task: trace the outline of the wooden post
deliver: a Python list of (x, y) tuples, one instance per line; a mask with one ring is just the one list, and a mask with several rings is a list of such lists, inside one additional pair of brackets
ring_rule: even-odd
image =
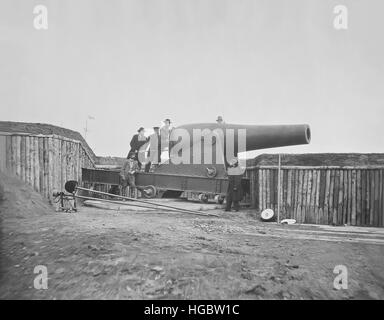
[(266, 171), (265, 169), (266, 177), (265, 175), (266, 181), (266, 208), (270, 208), (271, 203), (270, 202), (270, 193), (271, 195), (270, 188), (270, 175), (271, 171), (272, 170), (268, 169)]
[(0, 136), (0, 171), (6, 172), (6, 157), (7, 153), (6, 148), (6, 136)]
[(278, 154), (278, 183), (277, 200), (277, 223), (280, 223), (280, 210), (281, 192), (281, 154)]

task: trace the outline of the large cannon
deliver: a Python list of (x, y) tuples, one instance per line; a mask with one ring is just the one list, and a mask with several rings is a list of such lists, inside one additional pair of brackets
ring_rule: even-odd
[[(147, 173), (141, 172), (137, 174), (137, 185), (145, 188), (145, 194), (150, 197), (155, 197), (159, 190), (164, 194), (177, 196), (186, 191), (203, 195), (203, 200), (207, 200), (207, 195), (215, 195), (221, 197), (225, 194), (227, 189), (226, 166), (231, 157), (237, 156), (238, 152), (243, 152), (267, 148), (306, 144), (310, 143), (311, 135), (309, 126), (305, 124), (293, 125), (250, 125), (203, 123), (185, 125), (175, 128), (170, 134), (170, 158), (158, 166), (153, 172)], [(83, 169), (83, 181), (96, 183), (119, 184), (119, 177), (117, 171)], [(245, 189), (247, 189), (247, 179), (244, 179)]]
[[(295, 145), (306, 144), (310, 143), (310, 129), (308, 125), (248, 125), (226, 124), (221, 125), (213, 123), (202, 124), (190, 124), (178, 127), (172, 131), (170, 139), (171, 145), (174, 144), (173, 149), (176, 148), (189, 155), (188, 163), (175, 163), (176, 154), (171, 152), (170, 160), (157, 168), (155, 172), (181, 175), (196, 176), (213, 178), (214, 177), (225, 177), (225, 173), (226, 163), (239, 153), (249, 151), (261, 149)], [(196, 161), (196, 154), (200, 161)]]

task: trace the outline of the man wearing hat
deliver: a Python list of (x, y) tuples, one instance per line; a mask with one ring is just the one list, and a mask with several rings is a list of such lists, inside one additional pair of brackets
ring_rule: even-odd
[(236, 212), (240, 209), (239, 201), (241, 201), (243, 196), (241, 183), (244, 171), (243, 169), (239, 167), (238, 159), (234, 157), (228, 164), (227, 168), (228, 182), (228, 186), (226, 198), (226, 206), (225, 211), (231, 211), (232, 203), (234, 208)]
[(130, 152), (122, 167), (119, 176), (120, 174), (121, 182), (121, 186), (123, 189), (126, 195), (128, 196), (128, 186), (132, 188), (132, 189), (136, 194), (137, 187), (135, 183), (135, 175), (140, 169), (138, 161), (136, 157), (135, 153)]
[(154, 133), (149, 136), (149, 147), (148, 156), (149, 160), (145, 167), (145, 172), (149, 172), (151, 168), (151, 166), (154, 167), (158, 165), (161, 161), (161, 144), (160, 131), (160, 127), (156, 126), (154, 128), (153, 126)]
[(216, 120), (216, 121), (219, 125), (224, 124), (224, 122), (222, 116), (218, 116)]
[(137, 131), (138, 133), (133, 136), (130, 143), (131, 150), (130, 150), (128, 155), (127, 158), (129, 158), (129, 155), (134, 154), (135, 154), (137, 160), (139, 164), (140, 169), (141, 167), (141, 163), (139, 160), (138, 154), (141, 147), (148, 142), (148, 138), (146, 137), (145, 136), (145, 129), (142, 127), (140, 127)]
[(170, 150), (171, 146), (170, 145), (171, 121), (170, 119), (166, 119), (164, 120), (164, 124), (160, 129), (161, 147), (161, 151), (168, 149), (168, 153), (170, 154)]

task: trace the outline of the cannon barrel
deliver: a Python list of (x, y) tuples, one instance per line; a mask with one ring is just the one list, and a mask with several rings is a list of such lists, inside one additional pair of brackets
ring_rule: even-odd
[[(191, 137), (193, 136), (193, 130), (201, 130), (208, 129), (213, 132), (217, 129), (221, 129), (225, 133), (232, 129), (234, 133), (234, 141), (235, 149), (237, 149), (238, 135), (245, 132), (246, 142), (246, 151), (256, 150), (260, 149), (295, 145), (308, 144), (311, 139), (311, 133), (309, 125), (305, 124), (285, 125), (248, 125), (230, 124), (202, 123), (190, 124), (178, 127), (178, 128), (187, 130)], [(195, 141), (191, 141), (191, 145), (193, 145)], [(177, 134), (177, 129), (174, 133)]]
[(239, 126), (239, 130), (242, 126), (246, 131), (246, 151), (268, 148), (279, 147), (306, 144), (310, 143), (311, 135), (310, 129), (309, 125), (303, 124), (297, 125), (271, 125)]

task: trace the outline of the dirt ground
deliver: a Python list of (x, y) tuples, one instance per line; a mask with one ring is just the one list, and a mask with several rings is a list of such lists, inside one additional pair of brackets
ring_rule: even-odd
[[(223, 214), (221, 209), (210, 210), (221, 217), (206, 217), (163, 211), (114, 211), (80, 206), (79, 213), (58, 213), (37, 194), (16, 180), (1, 176), (5, 183), (3, 199), (0, 203), (1, 217), (1, 264), (0, 299), (384, 299), (384, 229), (342, 227), (288, 226), (259, 222), (253, 210)], [(333, 281), (336, 276), (333, 272), (336, 265), (346, 265), (348, 272), (348, 290), (334, 290)], [(45, 265), (48, 271), (48, 290), (38, 290), (34, 288), (34, 268), (38, 265)]]

